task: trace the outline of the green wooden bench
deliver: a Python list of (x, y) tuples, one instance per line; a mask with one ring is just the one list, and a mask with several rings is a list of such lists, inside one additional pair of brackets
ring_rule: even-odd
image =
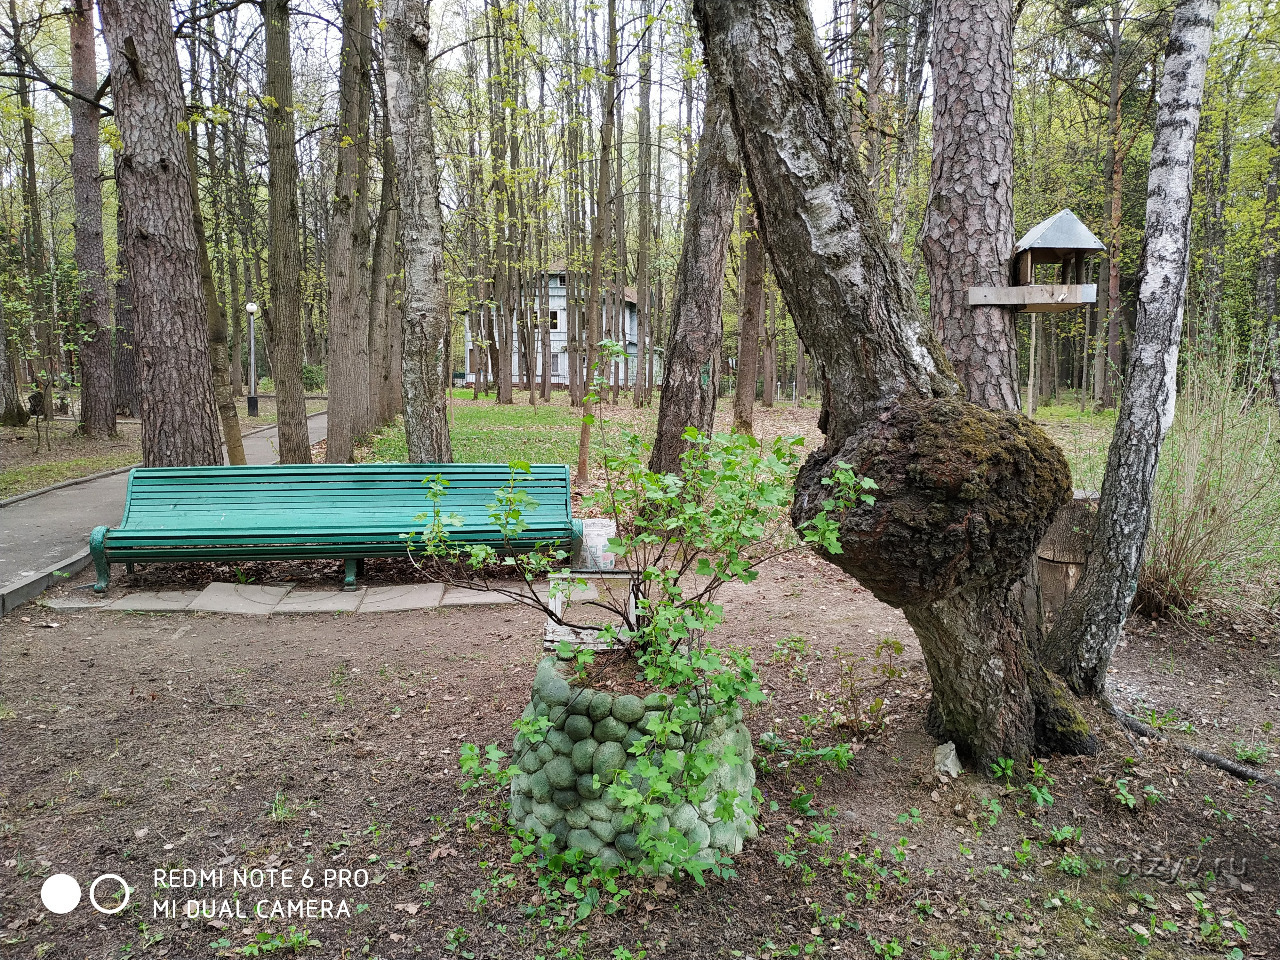
[[(503, 536), (487, 515), (497, 489), (510, 482), (510, 468), (504, 464), (318, 464), (233, 467), (136, 468), (130, 474), (122, 522), (118, 528), (96, 527), (89, 538), (97, 576), (96, 593), (108, 589), (111, 563), (158, 562), (224, 560), (272, 560), (330, 558), (345, 560), (345, 587), (353, 590), (365, 558), (407, 555), (405, 535), (422, 527), (414, 518), (430, 510), (423, 479), (440, 476), (448, 482), (441, 512), (461, 515), (464, 525), (448, 528), (451, 539), (503, 548)], [(527, 527), (511, 545), (517, 551), (548, 543), (571, 550), (582, 538), (582, 522), (571, 517), (569, 468), (562, 465), (533, 465), (529, 474), (519, 474), (519, 484), (539, 505), (525, 516)]]

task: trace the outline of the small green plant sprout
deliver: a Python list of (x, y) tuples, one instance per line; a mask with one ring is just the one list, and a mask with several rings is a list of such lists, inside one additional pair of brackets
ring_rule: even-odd
[(321, 942), (311, 936), (308, 930), (304, 929), (300, 931), (294, 926), (290, 926), (286, 931), (271, 933), (264, 931), (258, 932), (252, 941), (238, 948), (234, 952), (247, 957), (256, 957), (280, 951), (296, 953), (308, 948), (318, 948), (322, 946)]
[(1073, 852), (1068, 852), (1063, 854), (1059, 861), (1058, 866), (1059, 871), (1070, 876), (1079, 877), (1083, 876), (1089, 871), (1086, 862), (1077, 854)]
[(1148, 806), (1153, 807), (1164, 801), (1164, 796), (1154, 784), (1147, 784), (1143, 786), (1143, 796), (1145, 801)]
[(1260, 742), (1250, 743), (1243, 741), (1235, 741), (1233, 745), (1237, 759), (1251, 764), (1258, 765), (1265, 763), (1268, 759), (1269, 753), (1267, 746)]
[(1004, 779), (1006, 786), (1010, 785), (1013, 776), (1015, 772), (1015, 766), (1013, 760), (1001, 756), (991, 763), (990, 768), (993, 779)]
[(897, 823), (913, 826), (918, 826), (922, 821), (922, 815), (920, 809), (913, 807), (908, 811), (897, 816)]
[(1060, 845), (1078, 844), (1082, 838), (1082, 832), (1080, 828), (1068, 825), (1064, 825), (1050, 830), (1048, 834), (1050, 842), (1056, 845)]
[(981, 806), (987, 811), (989, 826), (996, 826), (1003, 809), (1002, 805), (996, 797), (980, 799)]
[(1130, 809), (1136, 809), (1138, 801), (1134, 794), (1129, 790), (1129, 781), (1123, 777), (1115, 781), (1115, 788), (1113, 792), (1114, 797), (1124, 806)]

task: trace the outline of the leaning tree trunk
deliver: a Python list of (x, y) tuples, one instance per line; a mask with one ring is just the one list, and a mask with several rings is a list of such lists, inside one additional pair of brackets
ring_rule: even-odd
[(1012, 63), (1013, 0), (935, 0), (931, 69), (934, 77), (931, 194), (923, 230), (923, 253), (930, 286), (930, 318), (969, 401), (992, 410), (1019, 410), (1017, 341), (1012, 310), (1002, 307), (969, 307), (966, 292), (972, 286), (1006, 286), (1014, 242)]
[(1152, 146), (1146, 210), (1145, 251), (1140, 276), (1135, 333), (1122, 399), (1101, 490), (1093, 544), (1080, 582), (1059, 614), (1049, 638), (1047, 651), (1054, 665), (1076, 691), (1095, 696), (1104, 694), (1108, 664), (1118, 643), (1135, 592), (1149, 527), (1160, 448), (1174, 417), (1178, 355), (1187, 280), (1194, 157), (1210, 44), (1219, 0), (1182, 0), (1176, 8), (1162, 76)]
[(404, 339), (402, 368), (408, 455), (411, 463), (452, 462), (446, 398), (449, 384), (449, 320), (445, 290), (439, 172), (436, 163), (431, 97), (431, 62), (429, 56), (429, 0), (392, 0), (387, 12), (386, 59), (389, 122), (399, 177), (400, 211), (400, 239), (404, 262)]
[(763, 323), (764, 295), (764, 255), (755, 213), (751, 208), (751, 200), (744, 201), (741, 225), (744, 249), (741, 276), (739, 312), (739, 335), (734, 403), (734, 432), (750, 436), (753, 432), (753, 414), (760, 353), (760, 336)]
[(1015, 652), (1021, 634), (1002, 621), (992, 628), (984, 613), (993, 602), (1007, 604), (1007, 592), (1022, 577), (1057, 509), (1070, 495), (1069, 469), (1059, 449), (1033, 422), (1015, 412), (991, 411), (961, 400), (948, 363), (920, 312), (904, 266), (887, 239), (874, 206), (808, 12), (802, 0), (768, 0), (748, 6), (725, 0), (699, 0), (695, 7), (713, 82), (729, 88), (734, 126), (774, 271), (798, 332), (813, 353), (824, 400), (819, 424), (827, 440), (806, 462), (798, 478), (791, 520), (802, 528), (832, 499), (828, 479), (843, 465), (876, 482), (875, 502), (837, 506), (841, 552), (824, 554), (884, 601), (903, 610), (919, 636), (936, 694), (931, 724), (981, 763), (1000, 757), (1025, 758), (1037, 749), (1090, 749), (1093, 741), (1068, 701), (1040, 706), (1026, 691), (1036, 680), (1027, 675), (1002, 677), (1007, 665), (1027, 665)]
[(262, 11), (265, 28), (266, 84), (266, 126), (268, 146), (268, 208), (270, 255), (268, 262), (268, 281), (271, 297), (271, 370), (275, 385), (279, 460), (287, 464), (312, 462), (305, 396), (302, 383), (301, 264), (297, 194), (298, 169), (295, 148), (295, 117), (290, 46), (288, 0), (262, 0)]
[(72, 169), (75, 203), (75, 255), (80, 291), (80, 316), (83, 329), (81, 403), (81, 423), (86, 436), (100, 439), (116, 434), (115, 392), (113, 379), (111, 331), (109, 322), (105, 250), (103, 240), (101, 172), (99, 158), (99, 107), (90, 102), (97, 90), (97, 81), (92, 0), (77, 0), (70, 16), (72, 89), (84, 99), (72, 99)]
[(656, 472), (676, 472), (688, 444), (684, 436), (690, 426), (706, 436), (713, 431), (720, 370), (715, 362), (723, 337), (721, 308), (724, 277), (734, 213), (741, 185), (740, 156), (731, 126), (730, 112), (719, 87), (711, 84), (696, 161), (690, 183), (688, 208), (684, 225), (682, 251), (675, 275), (669, 327), (664, 355), (656, 437), (649, 466)]
[(116, 121), (122, 146), (117, 180), (124, 230), (122, 240), (130, 275), (140, 371), (143, 461), (145, 466), (221, 465), (222, 453), (214, 399), (204, 296), (198, 273), (198, 247), (193, 227), (189, 172), (184, 134), (185, 104), (168, 5), (160, 0), (101, 0), (100, 11), (108, 51)]

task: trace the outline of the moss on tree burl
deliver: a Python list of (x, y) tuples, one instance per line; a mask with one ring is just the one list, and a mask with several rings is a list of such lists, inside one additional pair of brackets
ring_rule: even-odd
[(957, 398), (921, 399), (902, 399), (833, 451), (825, 448), (810, 456), (798, 475), (792, 520), (797, 526), (819, 513), (833, 490), (822, 483), (842, 463), (877, 483), (874, 505), (859, 504), (837, 513), (843, 554), (823, 554), (887, 603), (896, 606), (933, 602), (968, 584), (1006, 582), (1019, 576), (1059, 508), (1071, 497), (1070, 470), (1060, 450), (1042, 430), (1020, 413), (990, 411)]

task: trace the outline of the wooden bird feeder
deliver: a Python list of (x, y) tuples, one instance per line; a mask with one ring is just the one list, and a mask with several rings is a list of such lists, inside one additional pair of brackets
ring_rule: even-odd
[[(1023, 312), (1042, 313), (1057, 313), (1096, 302), (1097, 285), (1083, 283), (1085, 258), (1106, 248), (1071, 211), (1064, 209), (1029, 230), (1015, 247), (1010, 287), (971, 287), (968, 291), (969, 306), (1007, 306)], [(1060, 282), (1055, 284), (1034, 284), (1034, 266), (1047, 263), (1060, 265)]]

